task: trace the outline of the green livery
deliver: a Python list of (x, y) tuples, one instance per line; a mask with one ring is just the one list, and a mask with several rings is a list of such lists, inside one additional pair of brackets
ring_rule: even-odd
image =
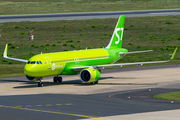
[[(41, 82), (42, 79), (46, 76), (55, 76), (54, 78), (54, 82), (62, 82), (62, 77), (58, 76), (61, 75), (69, 75), (80, 74), (81, 81), (87, 83), (94, 83), (94, 84), (98, 83), (100, 76), (101, 69), (105, 67), (112, 66), (135, 65), (139, 65), (153, 63), (157, 63), (168, 62), (169, 60), (167, 61), (144, 62), (130, 63), (112, 64), (114, 63), (123, 57), (127, 54), (140, 53), (153, 51), (151, 50), (142, 51), (128, 52), (128, 50), (120, 47), (122, 47), (123, 32), (124, 30), (125, 15), (121, 15), (123, 16), (120, 16), (114, 31), (111, 39), (107, 47), (106, 48), (96, 49), (82, 50), (63, 52), (48, 53), (44, 54), (39, 54), (34, 56), (28, 60), (26, 60), (14, 58), (7, 57), (7, 50), (8, 46), (7, 43), (4, 52), (4, 58), (12, 60), (20, 61), (21, 62), (25, 62), (26, 64), (24, 68), (24, 73), (25, 73), (28, 80), (32, 80), (36, 81), (39, 80), (38, 86), (44, 86)], [(170, 60), (173, 58), (177, 49), (176, 49), (172, 56)]]

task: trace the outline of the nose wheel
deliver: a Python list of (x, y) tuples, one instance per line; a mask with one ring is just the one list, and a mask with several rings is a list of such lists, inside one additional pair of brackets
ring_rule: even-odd
[(62, 77), (60, 76), (55, 76), (53, 79), (54, 83), (58, 83), (57, 82), (61, 83), (62, 81)]
[(40, 77), (40, 82), (38, 83), (38, 87), (43, 87), (43, 84)]

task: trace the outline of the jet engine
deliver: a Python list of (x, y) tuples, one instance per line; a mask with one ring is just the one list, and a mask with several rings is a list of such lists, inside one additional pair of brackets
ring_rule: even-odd
[(31, 81), (35, 79), (35, 77), (33, 77), (26, 75), (26, 78)]
[(100, 71), (99, 73), (98, 69), (88, 68), (84, 69), (80, 72), (80, 77), (82, 82), (87, 83), (94, 83), (98, 82), (98, 81), (100, 77)]

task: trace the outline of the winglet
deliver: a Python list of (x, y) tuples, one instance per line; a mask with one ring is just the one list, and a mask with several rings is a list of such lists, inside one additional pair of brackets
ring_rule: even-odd
[(7, 56), (7, 54), (8, 44), (6, 44), (3, 56), (5, 59)]
[(173, 53), (170, 59), (171, 60), (173, 60), (176, 52), (177, 50), (177, 46)]

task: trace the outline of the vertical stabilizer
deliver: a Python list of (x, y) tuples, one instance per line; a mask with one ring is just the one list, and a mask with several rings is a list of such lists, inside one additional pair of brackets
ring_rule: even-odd
[(119, 18), (118, 22), (117, 23), (114, 31), (110, 41), (107, 47), (105, 48), (109, 49), (116, 48), (121, 48), (122, 46), (123, 33), (124, 29), (125, 15), (121, 15)]

